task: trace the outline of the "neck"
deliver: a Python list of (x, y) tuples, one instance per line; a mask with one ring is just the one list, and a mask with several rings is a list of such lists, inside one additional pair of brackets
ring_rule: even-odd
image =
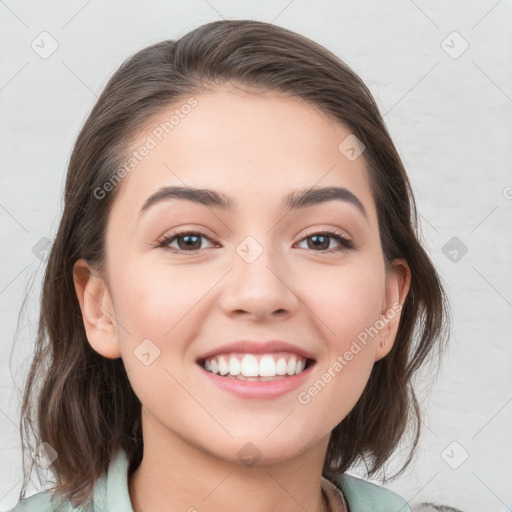
[(305, 510), (319, 512), (328, 511), (329, 507), (325, 505), (321, 489), (322, 471), (329, 435), (323, 438), (320, 443), (309, 448), (292, 458), (269, 463), (264, 457), (255, 464), (249, 465), (220, 458), (174, 434), (146, 414), (143, 409), (144, 450), (142, 462), (129, 477), (128, 487), (134, 512), (147, 512), (153, 510), (164, 512), (206, 512), (222, 510), (226, 512), (238, 512), (242, 509), (247, 512), (292, 512)]

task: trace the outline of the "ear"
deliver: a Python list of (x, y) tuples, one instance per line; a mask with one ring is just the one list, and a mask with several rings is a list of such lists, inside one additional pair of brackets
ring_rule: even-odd
[(375, 348), (375, 361), (382, 359), (391, 351), (397, 334), (402, 308), (410, 288), (411, 274), (409, 267), (406, 261), (402, 259), (396, 259), (391, 264), (392, 268), (387, 271), (386, 279), (385, 296), (383, 300), (381, 314), (379, 319), (376, 323), (379, 331), (378, 339), (378, 343)]
[(121, 352), (116, 329), (116, 320), (113, 314), (113, 306), (110, 294), (105, 281), (94, 273), (84, 259), (80, 259), (74, 264), (73, 271), (74, 283), (80, 306), (87, 338), (92, 348), (98, 353), (107, 358), (115, 359), (121, 356)]

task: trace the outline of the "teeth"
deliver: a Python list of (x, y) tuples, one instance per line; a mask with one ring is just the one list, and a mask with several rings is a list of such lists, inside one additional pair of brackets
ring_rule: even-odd
[(207, 359), (204, 363), (204, 369), (213, 373), (228, 377), (238, 378), (242, 380), (273, 380), (287, 375), (290, 376), (301, 373), (305, 368), (307, 361), (303, 358), (288, 354), (283, 355), (271, 354), (267, 354), (257, 357), (252, 354), (235, 354), (218, 356)]
[(278, 359), (276, 366), (276, 374), (279, 375), (285, 375), (287, 372), (287, 364), (286, 360), (282, 357)]
[(296, 366), (296, 361), (295, 357), (293, 357), (288, 361), (287, 366), (287, 374), (290, 375), (290, 376), (295, 374)]
[(229, 371), (229, 367), (228, 363), (225, 359), (225, 358), (221, 356), (219, 359), (219, 373), (222, 375), (226, 375)]
[(276, 375), (276, 364), (274, 360), (271, 356), (265, 356), (260, 360), (259, 371), (259, 375), (262, 377), (272, 377)]
[(234, 376), (240, 375), (241, 371), (241, 364), (239, 360), (235, 357), (231, 356), (229, 360), (229, 373)]
[(241, 363), (241, 374), (246, 377), (255, 377), (259, 375), (259, 367), (257, 359), (252, 355), (245, 355)]

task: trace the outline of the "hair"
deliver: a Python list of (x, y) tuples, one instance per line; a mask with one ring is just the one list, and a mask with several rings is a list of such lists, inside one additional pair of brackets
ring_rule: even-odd
[[(115, 178), (140, 130), (170, 106), (194, 94), (226, 84), (258, 91), (284, 92), (301, 100), (348, 127), (365, 146), (363, 156), (377, 210), (380, 240), (386, 267), (396, 258), (406, 259), (411, 272), (410, 289), (403, 306), (395, 341), (389, 354), (375, 363), (363, 393), (349, 414), (332, 430), (322, 472), (325, 476), (339, 475), (363, 460), (369, 477), (381, 471), (411, 424), (414, 433), (407, 461), (393, 478), (402, 473), (414, 456), (420, 434), (420, 409), (412, 384), (413, 376), (435, 351), (441, 356), (447, 338), (449, 321), (448, 304), (441, 280), (418, 238), (416, 205), (406, 172), (369, 89), (350, 67), (328, 50), (305, 37), (275, 25), (253, 20), (222, 20), (202, 25), (176, 40), (166, 40), (142, 49), (126, 60), (110, 78), (79, 133), (68, 166), (62, 217), (47, 260), (43, 282), (35, 350), (24, 389), (20, 427), (24, 454), (23, 436), (33, 430), (37, 444), (48, 443), (59, 455), (49, 467), (57, 479), (53, 490), (80, 504), (91, 496), (94, 481), (108, 470), (110, 460), (119, 447), (127, 452), (130, 474), (142, 460), (143, 445), (140, 402), (129, 382), (122, 359), (108, 359), (95, 352), (88, 342), (73, 279), (73, 266), (80, 258), (102, 273), (105, 269), (105, 234), (109, 213), (121, 187), (117, 186), (100, 201), (93, 192)], [(28, 476), (26, 469), (20, 499), (24, 497)]]

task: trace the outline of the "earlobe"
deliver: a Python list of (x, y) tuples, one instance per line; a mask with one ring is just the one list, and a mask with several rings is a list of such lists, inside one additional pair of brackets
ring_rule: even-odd
[(385, 357), (391, 350), (395, 341), (401, 316), (401, 312), (410, 288), (411, 273), (408, 265), (406, 261), (402, 259), (398, 259), (393, 262), (393, 269), (387, 273), (385, 298), (383, 301), (383, 306), (379, 320), (379, 342), (375, 352), (375, 362)]
[(89, 266), (84, 259), (79, 259), (73, 267), (73, 275), (75, 288), (82, 313), (83, 322), (88, 342), (95, 351), (107, 358), (114, 359), (122, 356), (118, 340), (116, 324), (111, 297), (106, 283), (101, 277), (94, 275)]

